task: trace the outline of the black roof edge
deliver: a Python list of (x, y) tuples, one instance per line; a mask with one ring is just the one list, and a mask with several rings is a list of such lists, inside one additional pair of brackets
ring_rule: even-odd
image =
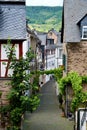
[(87, 12), (77, 23), (77, 25), (80, 25), (80, 22), (87, 16)]
[(16, 4), (21, 5), (25, 5), (25, 1), (0, 1), (0, 4), (14, 4), (15, 5)]
[(62, 16), (62, 21), (61, 34), (61, 43), (63, 43), (63, 39), (64, 31), (64, 5), (63, 3), (63, 7)]
[[(22, 42), (28, 39), (25, 39), (27, 38), (23, 39), (10, 39), (11, 42), (20, 42), (18, 41)], [(3, 42), (3, 44), (7, 42), (9, 40), (7, 39), (0, 39), (0, 42)]]

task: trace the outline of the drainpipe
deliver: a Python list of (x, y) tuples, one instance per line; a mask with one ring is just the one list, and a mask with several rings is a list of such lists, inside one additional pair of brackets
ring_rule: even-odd
[[(68, 86), (66, 86), (66, 115), (68, 118), (68, 100), (69, 100), (67, 96), (68, 94)], [(66, 76), (68, 73), (68, 68), (67, 70), (68, 66), (67, 68), (68, 64), (67, 62), (68, 60), (67, 61), (68, 57), (67, 53), (68, 55), (67, 48), (67, 43), (66, 46)]]
[[(67, 70), (68, 66), (67, 68), (68, 64), (67, 62), (68, 62), (67, 58), (68, 60), (68, 55), (66, 57), (66, 74), (68, 74), (68, 68)], [(67, 43), (66, 46), (66, 53), (68, 54), (67, 49)]]

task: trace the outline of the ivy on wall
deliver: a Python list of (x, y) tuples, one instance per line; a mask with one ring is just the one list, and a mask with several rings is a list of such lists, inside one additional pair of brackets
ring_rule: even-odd
[(60, 79), (59, 83), (60, 89), (62, 94), (65, 95), (65, 90), (68, 85), (70, 85), (72, 87), (74, 94), (71, 105), (71, 110), (74, 112), (77, 108), (78, 110), (78, 107), (87, 105), (85, 104), (87, 100), (87, 92), (85, 92), (84, 93), (83, 88), (82, 84), (84, 83), (87, 83), (87, 76), (80, 76), (78, 73), (74, 72), (70, 72), (67, 76)]

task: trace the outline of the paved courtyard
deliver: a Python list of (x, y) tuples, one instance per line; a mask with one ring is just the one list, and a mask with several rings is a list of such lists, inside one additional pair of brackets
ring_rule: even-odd
[(54, 81), (50, 80), (52, 81), (47, 82), (42, 88), (40, 94), (41, 92), (41, 102), (39, 107), (36, 111), (32, 113), (26, 112), (25, 117), (25, 119), (23, 125), (23, 130), (74, 130), (73, 125), (73, 121), (69, 121), (67, 118), (63, 117), (61, 117), (61, 109), (59, 109), (59, 107), (57, 99), (55, 92)]

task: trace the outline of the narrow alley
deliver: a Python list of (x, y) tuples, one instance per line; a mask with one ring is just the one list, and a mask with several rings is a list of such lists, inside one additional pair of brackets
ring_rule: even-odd
[(69, 121), (67, 118), (63, 117), (61, 117), (61, 109), (59, 109), (57, 98), (55, 92), (54, 80), (53, 82), (52, 80), (48, 82), (42, 87), (41, 92), (41, 102), (39, 107), (36, 111), (32, 113), (26, 112), (25, 117), (25, 119), (23, 125), (23, 130), (71, 130), (75, 129), (73, 127), (73, 121)]

